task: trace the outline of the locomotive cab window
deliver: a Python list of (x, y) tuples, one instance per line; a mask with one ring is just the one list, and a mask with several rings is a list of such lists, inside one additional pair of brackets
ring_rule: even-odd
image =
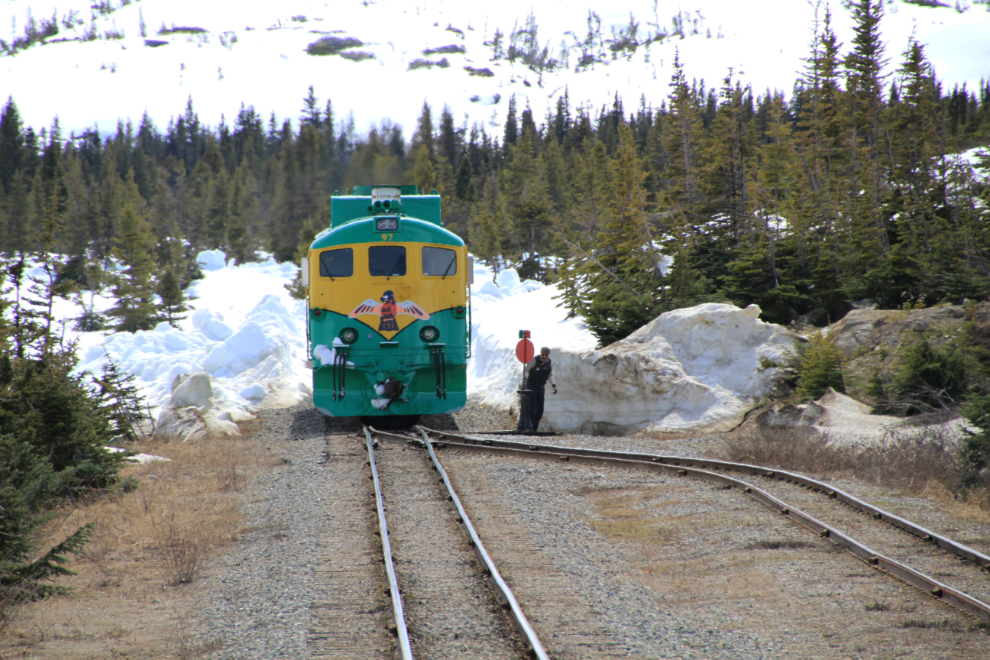
[(454, 250), (434, 247), (423, 247), (422, 252), (422, 257), (423, 275), (428, 276), (437, 276), (444, 277), (456, 274), (457, 270), (456, 253)]
[(332, 278), (341, 277), (351, 277), (353, 274), (353, 248), (343, 248), (341, 249), (327, 250), (320, 253), (320, 276)]
[(371, 276), (380, 276), (389, 277), (404, 276), (406, 272), (406, 249), (402, 246), (388, 245), (386, 246), (375, 246), (369, 247), (369, 272)]

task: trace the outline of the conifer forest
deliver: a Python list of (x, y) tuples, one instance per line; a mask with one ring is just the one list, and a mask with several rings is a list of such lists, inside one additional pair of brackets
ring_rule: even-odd
[[(689, 79), (690, 62), (678, 61), (661, 107), (627, 107), (620, 99), (574, 106), (566, 93), (544, 118), (508, 99), (508, 117), (498, 134), (477, 126), (457, 126), (451, 112), (424, 105), (410, 144), (399, 127), (386, 118), (364, 136), (334, 114), (332, 99), (302, 98), (299, 118), (262, 117), (253, 107), (242, 107), (231, 125), (208, 126), (196, 114), (194, 100), (163, 130), (145, 117), (138, 126), (121, 122), (112, 136), (92, 130), (66, 138), (56, 122), (40, 131), (22, 124), (15, 99), (7, 99), (0, 124), (0, 245), (6, 256), (39, 251), (46, 221), (57, 224), (52, 250), (65, 256), (58, 275), (83, 289), (112, 291), (119, 302), (106, 318), (85, 317), (89, 325), (136, 331), (181, 313), (183, 288), (196, 274), (192, 257), (201, 249), (222, 249), (240, 263), (270, 252), (278, 260), (295, 260), (314, 234), (329, 225), (329, 195), (372, 182), (411, 183), (443, 194), (445, 225), (466, 239), (473, 253), (496, 269), (516, 267), (522, 276), (560, 282), (568, 312), (584, 317), (602, 343), (614, 342), (664, 311), (712, 300), (760, 305), (765, 321), (786, 324), (800, 316), (819, 326), (839, 319), (859, 300), (892, 309), (985, 298), (990, 287), (990, 236), (986, 229), (988, 187), (964, 169), (957, 154), (990, 141), (990, 82), (944, 90), (918, 42), (895, 54), (879, 37), (880, 3), (867, 0), (854, 4), (855, 35), (843, 57), (827, 14), (817, 27), (802, 70), (790, 93), (752, 90), (730, 73), (716, 84)], [(115, 258), (119, 273), (103, 276)]]
[[(243, 105), (233, 123), (210, 127), (196, 115), (194, 100), (163, 130), (145, 117), (138, 126), (121, 122), (113, 136), (93, 130), (66, 138), (56, 121), (39, 131), (22, 123), (14, 99), (7, 99), (0, 125), (0, 243), (5, 255), (37, 252), (46, 220), (56, 222), (54, 252), (65, 256), (58, 277), (90, 290), (108, 288), (120, 301), (107, 318), (87, 321), (133, 331), (173, 317), (182, 307), (182, 289), (196, 275), (192, 258), (198, 250), (220, 248), (241, 262), (268, 251), (279, 260), (294, 260), (315, 233), (329, 225), (329, 195), (372, 182), (413, 183), (443, 195), (446, 226), (462, 236), (477, 256), (497, 269), (515, 266), (522, 276), (561, 283), (568, 312), (584, 317), (603, 344), (621, 338), (661, 312), (710, 300), (759, 305), (766, 321), (786, 324), (801, 315), (819, 326), (841, 318), (857, 300), (892, 309), (985, 298), (990, 280), (985, 183), (968, 175), (956, 153), (988, 143), (990, 132), (990, 82), (944, 90), (918, 42), (892, 54), (878, 34), (881, 6), (871, 0), (854, 5), (856, 31), (844, 57), (827, 15), (818, 26), (791, 93), (752, 90), (730, 73), (716, 84), (689, 79), (690, 62), (678, 61), (661, 107), (628, 107), (619, 99), (574, 107), (566, 93), (544, 118), (508, 99), (508, 117), (500, 132), (458, 125), (449, 111), (424, 106), (410, 143), (388, 118), (362, 136), (334, 114), (332, 99), (302, 98), (299, 118), (265, 118)], [(103, 277), (113, 257), (123, 269), (119, 276)], [(882, 74), (891, 59), (896, 73)]]
[[(184, 317), (187, 286), (200, 275), (194, 258), (201, 250), (220, 249), (240, 263), (267, 258), (298, 262), (316, 233), (330, 225), (330, 196), (371, 183), (410, 184), (442, 195), (444, 221), (493, 272), (515, 267), (522, 277), (557, 283), (569, 315), (582, 317), (603, 346), (623, 338), (663, 312), (711, 301), (760, 306), (764, 322), (828, 325), (859, 305), (904, 309), (987, 300), (990, 289), (990, 83), (946, 89), (917, 41), (899, 50), (879, 37), (882, 0), (851, 0), (855, 29), (851, 43), (840, 45), (827, 12), (817, 25), (791, 90), (754, 90), (730, 71), (722, 81), (692, 79), (691, 62), (678, 59), (659, 108), (642, 101), (632, 108), (620, 98), (572, 100), (565, 92), (543, 118), (510, 98), (502, 127), (459, 125), (449, 109), (424, 104), (411, 136), (387, 117), (360, 135), (354, 119), (335, 115), (333, 100), (300, 90), (300, 115), (282, 119), (243, 105), (235, 118), (213, 127), (198, 116), (193, 97), (165, 127), (122, 120), (112, 135), (93, 129), (65, 136), (56, 118), (45, 128), (25, 125), (14, 98), (0, 100), (0, 459), (0, 605), (42, 596), (67, 555), (79, 551), (90, 532), (85, 527), (39, 558), (30, 535), (43, 521), (46, 506), (89, 489), (129, 489), (118, 476), (121, 458), (106, 452), (105, 443), (134, 437), (142, 410), (133, 384), (110, 363), (102, 375), (77, 374), (75, 351), (52, 318), (53, 299), (70, 296), (81, 306), (76, 329), (136, 332)], [(968, 400), (967, 416), (984, 431), (972, 462), (980, 471), (990, 465), (990, 354), (983, 345)], [(94, 309), (94, 294), (112, 295), (116, 302), (107, 312)]]

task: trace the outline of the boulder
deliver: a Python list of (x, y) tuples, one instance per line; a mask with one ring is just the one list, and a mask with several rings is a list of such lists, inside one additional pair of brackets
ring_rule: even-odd
[(155, 439), (167, 442), (185, 442), (191, 440), (206, 440), (213, 437), (240, 435), (240, 431), (236, 423), (230, 419), (228, 415), (224, 415), (229, 419), (222, 419), (211, 411), (203, 412), (193, 407), (178, 408), (174, 406), (166, 406), (160, 413), (157, 422)]
[(210, 375), (203, 372), (199, 372), (190, 375), (182, 374), (176, 376), (172, 383), (171, 401), (173, 406), (177, 408), (193, 407), (198, 408), (204, 408), (208, 406), (213, 394)]

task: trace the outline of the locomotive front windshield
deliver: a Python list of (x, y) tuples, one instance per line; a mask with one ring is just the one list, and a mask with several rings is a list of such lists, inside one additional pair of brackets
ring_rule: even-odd
[(456, 274), (457, 270), (456, 257), (456, 252), (453, 250), (428, 246), (422, 248), (422, 257), (423, 275), (428, 276), (439, 276), (444, 277)]
[(333, 278), (340, 277), (351, 277), (353, 274), (353, 252), (352, 248), (341, 248), (343, 249), (325, 250), (320, 255), (320, 276)]
[(369, 248), (369, 271), (371, 276), (383, 276), (387, 277), (404, 276), (406, 272), (406, 249), (402, 246), (387, 245), (389, 246), (373, 246)]

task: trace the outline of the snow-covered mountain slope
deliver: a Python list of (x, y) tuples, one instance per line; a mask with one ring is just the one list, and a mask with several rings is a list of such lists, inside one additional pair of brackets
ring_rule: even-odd
[[(629, 110), (644, 100), (657, 107), (666, 96), (676, 50), (690, 78), (704, 79), (708, 87), (717, 87), (729, 71), (758, 92), (769, 88), (789, 91), (807, 56), (815, 22), (813, 3), (790, 0), (744, 3), (733, 0), (508, 0), (490, 4), (431, 0), (285, 0), (276, 3), (193, 0), (0, 0), (0, 35), (10, 51), (17, 40), (58, 28), (58, 32), (0, 59), (0, 98), (13, 97), (26, 123), (40, 130), (58, 116), (65, 135), (96, 125), (112, 131), (119, 119), (139, 122), (146, 111), (160, 128), (182, 112), (190, 97), (203, 122), (232, 124), (243, 102), (263, 115), (296, 120), (310, 84), (321, 101), (331, 100), (339, 122), (352, 116), (359, 134), (386, 117), (400, 124), (410, 136), (425, 100), (437, 111), (448, 104), (458, 125), (480, 123), (498, 135), (510, 95), (516, 95), (519, 109), (531, 106), (538, 122), (567, 90), (572, 105), (600, 107), (619, 95)], [(990, 78), (990, 13), (986, 4), (957, 0), (954, 7), (918, 5), (919, 1), (889, 0), (882, 23), (890, 69), (895, 69), (911, 35), (924, 44), (940, 78), (948, 85)], [(852, 37), (850, 13), (838, 2), (832, 2), (833, 24), (841, 40), (848, 44)], [(533, 61), (556, 61), (556, 68), (494, 58), (497, 32), (504, 55), (513, 44)], [(641, 45), (660, 33), (667, 37)], [(338, 52), (316, 56), (307, 51)]]

